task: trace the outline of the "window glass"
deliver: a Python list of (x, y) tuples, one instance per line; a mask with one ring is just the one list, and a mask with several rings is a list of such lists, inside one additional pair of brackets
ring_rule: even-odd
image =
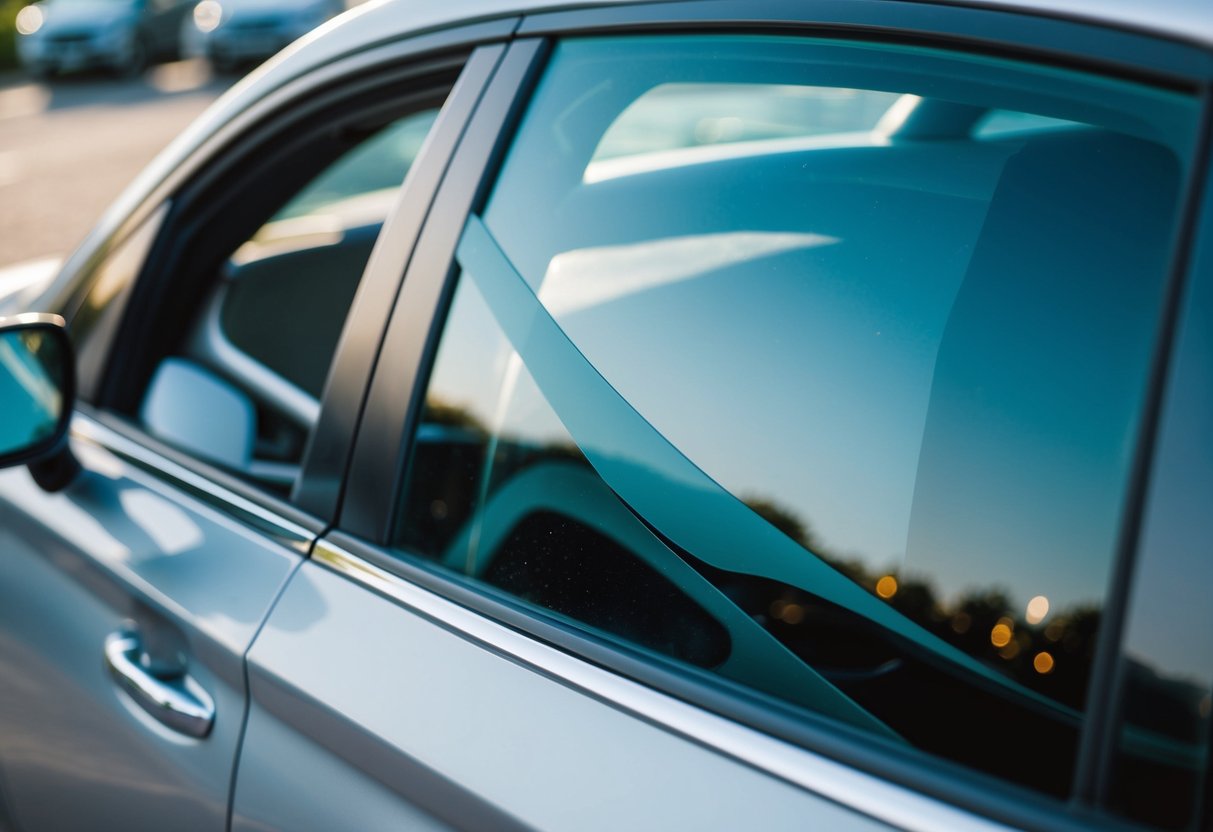
[[(1196, 105), (1179, 95), (1065, 71), (917, 48), (768, 37), (683, 36), (571, 41), (557, 47), (482, 215), (470, 219), (457, 254), (462, 273), (429, 385), (396, 538), (402, 552), (429, 557), (610, 638), (693, 664), (851, 725), (1060, 796), (1068, 794), (1152, 348), (1183, 172), (1195, 130)], [(618, 582), (579, 583), (574, 573), (614, 561)], [(669, 583), (684, 597), (668, 604)]]
[[(317, 137), (317, 151), (336, 156), (300, 184), (260, 228), (232, 251), (215, 276), (196, 317), (188, 325), (179, 348), (158, 365), (144, 396), (138, 417), (149, 432), (215, 464), (273, 490), (288, 492), (296, 480), (309, 432), (318, 419), (320, 397), (345, 319), (376, 239), (407, 172), (438, 112), (426, 107), (370, 129), (361, 125)], [(251, 182), (249, 188), (266, 188), (265, 182)]]
[[(326, 211), (336, 211), (345, 200), (382, 196), (389, 197), (395, 193), (420, 149), (437, 115), (437, 109), (427, 109), (403, 118), (376, 133), (326, 169), (278, 211), (268, 225), (255, 235), (254, 239), (272, 235), (274, 223), (304, 216), (323, 216)], [(386, 211), (380, 210), (380, 219)]]
[(82, 383), (80, 393), (82, 399), (90, 400), (96, 392), (89, 383), (101, 376), (108, 351), (104, 346), (118, 328), (125, 302), (159, 232), (168, 209), (168, 205), (161, 205), (151, 216), (116, 246), (109, 250), (86, 278), (80, 281), (76, 296), (62, 304), (61, 308), (69, 308), (69, 326), (77, 358), (78, 377)]

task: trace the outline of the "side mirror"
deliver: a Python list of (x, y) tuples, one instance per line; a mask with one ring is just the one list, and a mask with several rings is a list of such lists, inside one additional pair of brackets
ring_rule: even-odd
[(73, 349), (61, 317), (48, 314), (24, 314), (11, 317), (0, 317), (0, 468), (28, 464), (40, 486), (48, 490), (58, 490), (67, 485), (79, 469), (65, 442), (75, 402), (75, 365)]

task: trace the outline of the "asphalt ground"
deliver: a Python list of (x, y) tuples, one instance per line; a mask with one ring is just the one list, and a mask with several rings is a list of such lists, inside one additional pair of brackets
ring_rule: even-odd
[(147, 163), (233, 82), (232, 78), (214, 78), (202, 61), (185, 61), (153, 68), (141, 78), (121, 80), (99, 74), (71, 76), (48, 83), (35, 82), (17, 74), (0, 75), (0, 268), (64, 257), (76, 247), (103, 212)]

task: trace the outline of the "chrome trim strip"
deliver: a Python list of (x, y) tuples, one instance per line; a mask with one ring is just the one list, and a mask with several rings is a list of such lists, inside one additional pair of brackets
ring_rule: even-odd
[(911, 832), (937, 832), (942, 829), (965, 829), (974, 832), (1008, 832), (1007, 827), (777, 739), (617, 675), (523, 635), (376, 566), (322, 538), (314, 546), (312, 559), (325, 567), (445, 625), (462, 634), (520, 662), (725, 755), (869, 817)]
[(148, 714), (173, 730), (195, 739), (203, 739), (210, 734), (215, 718), (214, 700), (192, 677), (181, 671), (165, 677), (146, 668), (141, 659), (146, 657), (141, 639), (137, 632), (124, 628), (111, 633), (106, 639), (104, 647), (105, 664), (117, 685), (130, 696), (132, 700)]
[(84, 414), (77, 412), (74, 416), (71, 427), (71, 438), (104, 449), (137, 468), (153, 473), (167, 480), (171, 484), (208, 504), (221, 510), (284, 546), (306, 557), (316, 536), (306, 528), (235, 492), (230, 490), (138, 443)]

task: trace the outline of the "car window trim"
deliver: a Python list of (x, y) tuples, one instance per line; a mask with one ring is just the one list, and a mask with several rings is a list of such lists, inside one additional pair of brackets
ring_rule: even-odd
[(286, 502), (276, 499), (232, 476), (204, 464), (200, 465), (197, 460), (148, 436), (141, 431), (111, 414), (81, 404), (74, 415), (70, 433), (71, 440), (103, 448), (129, 464), (149, 473), (296, 553), (304, 557), (327, 525), (320, 519), (304, 512)]
[[(114, 339), (108, 349), (106, 359), (107, 371), (93, 403), (100, 409), (129, 412), (133, 391), (140, 374), (130, 368), (156, 349), (149, 344), (156, 334), (146, 323), (179, 276), (176, 266), (183, 243), (198, 238), (200, 220), (193, 209), (199, 198), (221, 185), (225, 178), (240, 174), (238, 167), (266, 152), (272, 139), (305, 120), (309, 114), (329, 112), (351, 98), (369, 96), (364, 104), (342, 114), (345, 120), (400, 107), (423, 106), (426, 99), (436, 96), (436, 78), (459, 71), (467, 60), (467, 52), (456, 51), (376, 71), (304, 96), (305, 106), (290, 111), (273, 113), (215, 152), (209, 163), (180, 185), (172, 198), (172, 207), (134, 283)], [(351, 407), (352, 403), (323, 395), (319, 407)], [(319, 516), (332, 519), (334, 506), (312, 505), (310, 510)], [(418, 81), (420, 89), (391, 92), (402, 81)], [(364, 365), (354, 380), (368, 378), (370, 368)], [(347, 372), (354, 376), (356, 368), (348, 365)], [(440, 86), (445, 93), (449, 82)], [(122, 373), (112, 368), (122, 366)]]
[(398, 472), (402, 470), (427, 375), (453, 285), (453, 252), (466, 216), (480, 198), (489, 178), (484, 171), (491, 169), (513, 130), (506, 129), (519, 114), (525, 96), (520, 93), (532, 84), (546, 56), (547, 42), (528, 38), (510, 43), (467, 125), (416, 242), (384, 336), (355, 440), (337, 526), (374, 541), (385, 540), (400, 484)]
[(342, 330), (322, 394), (320, 416), (304, 454), (300, 479), (292, 498), (301, 508), (321, 516), (336, 517), (340, 509), (348, 466), (390, 314), (399, 295), (406, 270), (440, 185), (475, 107), (497, 67), (506, 47), (497, 44), (479, 46), (468, 56), (394, 202), (375, 243)]
[(1207, 49), (1161, 35), (1090, 23), (1034, 10), (966, 6), (956, 0), (905, 3), (877, 0), (821, 0), (808, 9), (798, 0), (692, 0), (682, 3), (652, 2), (587, 10), (543, 11), (524, 16), (517, 37), (621, 34), (698, 31), (741, 31), (859, 38), (867, 42), (889, 40), (1055, 65), (1191, 92), (1213, 76), (1213, 56)]
[(1189, 284), (1195, 279), (1190, 273), (1200, 227), (1200, 214), (1213, 151), (1213, 85), (1203, 93), (1201, 120), (1194, 158), (1182, 191), (1163, 302), (1156, 327), (1158, 333), (1145, 392), (1120, 525), (1117, 535), (1105, 611), (1096, 640), (1096, 652), (1091, 674), (1084, 726), (1080, 739), (1073, 791), (1075, 800), (1093, 806), (1109, 805), (1114, 760), (1121, 727), (1121, 712), (1127, 668), (1124, 641), (1127, 613), (1144, 521), (1149, 508), (1148, 497), (1167, 394), (1167, 383), (1178, 347), (1179, 330)]

